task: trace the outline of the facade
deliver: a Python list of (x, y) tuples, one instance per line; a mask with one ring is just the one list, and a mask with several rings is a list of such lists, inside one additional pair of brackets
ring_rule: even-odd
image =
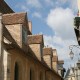
[(65, 78), (65, 80), (77, 80), (75, 78), (75, 74), (74, 69), (72, 66), (69, 70), (68, 68)]
[(76, 66), (72, 67), (71, 68), (67, 70), (67, 72), (65, 76), (65, 79), (63, 80), (80, 80), (80, 60), (78, 60), (78, 63), (77, 61)]
[(4, 14), (9, 13), (13, 13), (14, 12), (7, 4), (4, 0), (0, 0), (0, 12)]
[(59, 60), (58, 63), (58, 72), (61, 77), (64, 77), (64, 73), (66, 72), (65, 68), (63, 67), (64, 61), (63, 60)]
[(80, 0), (77, 0), (78, 8), (78, 12), (77, 17), (75, 17), (74, 21), (74, 25), (75, 27), (74, 28), (77, 40), (79, 45), (80, 45)]
[[(60, 63), (59, 63), (56, 49), (53, 49), (49, 47), (44, 47), (44, 42), (43, 35), (32, 35), (32, 25), (30, 21), (28, 21), (27, 14), (28, 13), (14, 13), (13, 10), (11, 10), (9, 6), (5, 6), (6, 10), (5, 12), (4, 6), (2, 6), (0, 5), (1, 6), (0, 9), (1, 9), (0, 12), (1, 12), (0, 15), (0, 80), (63, 80), (63, 79), (58, 73), (58, 65), (60, 65)], [(0, 4), (3, 3), (7, 4), (2, 0), (1, 0)], [(4, 14), (4, 13), (8, 13), (9, 14)]]

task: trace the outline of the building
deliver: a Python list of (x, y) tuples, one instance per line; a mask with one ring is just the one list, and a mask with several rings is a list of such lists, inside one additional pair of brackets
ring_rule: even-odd
[(80, 61), (79, 59), (75, 66), (70, 68), (69, 70), (68, 68), (66, 75), (65, 74), (65, 79), (63, 80), (80, 80)]
[(74, 23), (75, 27), (74, 28), (77, 39), (79, 46), (80, 44), (80, 0), (77, 0), (78, 4), (78, 13), (76, 18), (75, 16)]
[(64, 61), (63, 60), (59, 60), (58, 63), (58, 72), (61, 77), (64, 77), (64, 73), (66, 72), (65, 68), (63, 67)]
[(72, 68), (68, 69), (66, 75), (65, 74), (65, 79), (63, 80), (76, 80), (75, 77), (74, 67), (70, 67)]
[(0, 0), (0, 12), (4, 14), (9, 13), (13, 13), (14, 11), (8, 6), (4, 0)]
[[(43, 35), (32, 35), (32, 25), (30, 21), (28, 21), (27, 14), (28, 13), (14, 13), (8, 5), (5, 7), (7, 11), (5, 11), (4, 7), (0, 7), (0, 8), (4, 8), (1, 10), (0, 17), (0, 79), (3, 80), (63, 80), (63, 79), (58, 73), (58, 68), (57, 66), (61, 64), (59, 63), (58, 65), (58, 58), (56, 49), (52, 49), (51, 47), (44, 47), (44, 42)], [(2, 0), (0, 4), (3, 3), (7, 4)], [(8, 14), (3, 14), (6, 13)]]

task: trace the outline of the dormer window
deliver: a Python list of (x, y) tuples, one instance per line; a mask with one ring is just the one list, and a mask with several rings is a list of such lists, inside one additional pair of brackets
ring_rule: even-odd
[(26, 44), (27, 40), (27, 30), (24, 28), (22, 28), (22, 42)]

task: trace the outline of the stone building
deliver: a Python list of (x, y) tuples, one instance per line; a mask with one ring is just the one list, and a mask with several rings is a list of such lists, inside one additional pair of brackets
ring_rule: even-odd
[(0, 0), (0, 12), (3, 13), (13, 13), (14, 11), (8, 6), (4, 0)]
[(70, 67), (72, 68), (68, 69), (66, 75), (65, 74), (65, 79), (63, 80), (76, 80), (75, 77), (74, 67)]
[(80, 61), (79, 59), (75, 66), (70, 68), (69, 70), (68, 68), (66, 75), (65, 74), (65, 79), (63, 80), (80, 80)]
[(79, 45), (80, 45), (80, 0), (77, 0), (78, 9), (78, 13), (74, 20), (74, 25), (75, 27), (74, 28), (77, 40)]
[[(49, 47), (44, 47), (44, 42), (43, 35), (32, 35), (32, 25), (30, 21), (28, 21), (27, 14), (28, 13), (14, 13), (13, 10), (12, 11), (8, 5), (5, 7), (7, 11), (5, 11), (4, 7), (0, 7), (1, 8), (3, 8), (0, 11), (1, 11), (0, 16), (0, 80), (63, 80), (63, 79), (58, 73), (58, 58), (56, 50), (57, 49), (53, 49)], [(2, 3), (7, 4), (2, 0), (0, 3), (0, 4)], [(9, 14), (4, 14), (4, 13), (8, 13)]]

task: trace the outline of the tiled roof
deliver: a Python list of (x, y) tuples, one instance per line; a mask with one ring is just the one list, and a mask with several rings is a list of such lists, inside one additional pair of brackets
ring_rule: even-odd
[(64, 64), (64, 60), (60, 60), (59, 59), (58, 64)]
[(9, 14), (4, 14), (3, 17), (2, 22), (3, 20), (3, 24), (10, 24), (8, 25), (13, 24), (20, 24), (24, 23), (27, 16), (26, 17), (27, 13), (11, 13)]
[(28, 44), (43, 44), (44, 46), (43, 35), (28, 35), (27, 40)]
[(7, 4), (4, 0), (0, 0), (0, 12), (4, 14), (5, 13), (13, 13), (14, 12)]
[(58, 56), (53, 56), (52, 60), (53, 62), (57, 62), (58, 60)]
[(43, 56), (48, 55), (52, 55), (52, 48), (43, 48)]

